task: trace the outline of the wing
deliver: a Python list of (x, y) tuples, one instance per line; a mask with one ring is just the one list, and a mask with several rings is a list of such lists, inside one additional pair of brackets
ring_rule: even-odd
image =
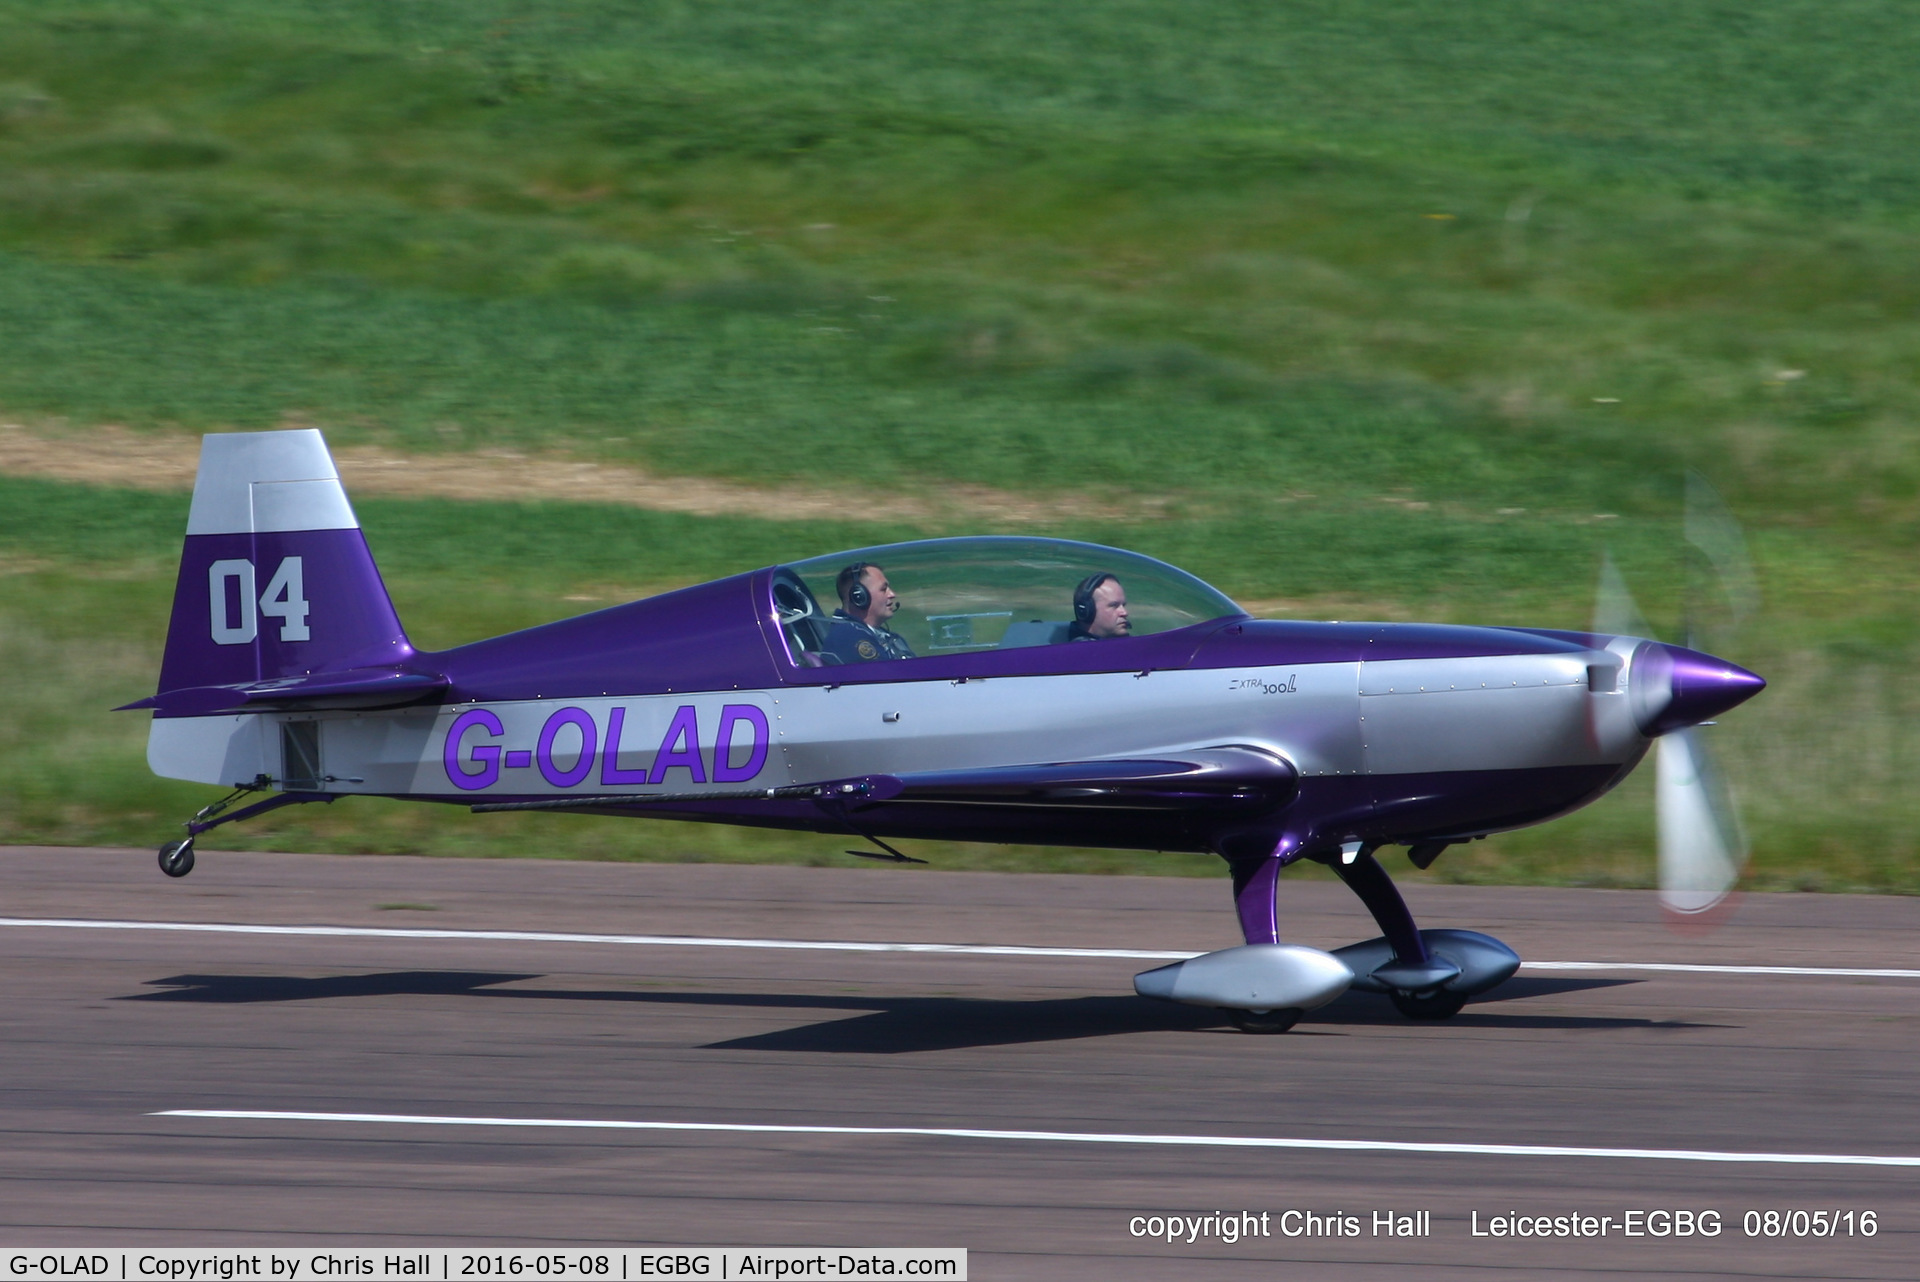
[(1297, 771), (1279, 755), (1247, 746), (1224, 746), (1140, 759), (1114, 759), (869, 776), (825, 785), (825, 796), (845, 795), (856, 804), (919, 804), (1169, 810), (1228, 803), (1279, 804), (1291, 800), (1298, 787)]
[(1280, 805), (1290, 801), (1298, 790), (1298, 772), (1283, 757), (1255, 746), (1229, 745), (1135, 759), (1112, 759), (860, 776), (809, 784), (750, 790), (570, 797), (473, 805), (474, 812), (592, 808), (643, 809), (651, 804), (725, 800), (811, 800), (858, 811), (881, 805), (951, 805), (1056, 809), (1149, 810), (1158, 811)]

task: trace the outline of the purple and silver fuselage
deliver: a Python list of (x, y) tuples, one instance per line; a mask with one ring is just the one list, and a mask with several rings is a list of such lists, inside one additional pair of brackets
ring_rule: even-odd
[(278, 722), (314, 722), (326, 791), (473, 803), (537, 800), (629, 798), (647, 814), (843, 832), (844, 824), (808, 800), (744, 800), (730, 794), (855, 776), (1169, 754), (1227, 744), (1261, 748), (1292, 763), (1299, 791), (1277, 814), (1217, 816), (915, 803), (866, 807), (860, 828), (882, 835), (1185, 850), (1216, 849), (1225, 828), (1289, 833), (1296, 851), (1327, 843), (1459, 839), (1539, 822), (1595, 799), (1632, 768), (1661, 729), (1704, 720), (1752, 693), (1759, 679), (1705, 656), (1644, 640), (1497, 628), (1224, 620), (1117, 642), (967, 653), (825, 669), (788, 663), (769, 595), (770, 571), (760, 571), (452, 650), (408, 655), (404, 667), (445, 676), (439, 703), (394, 708), (297, 710), (156, 717), (151, 754), (156, 771), (215, 784), (282, 774)]

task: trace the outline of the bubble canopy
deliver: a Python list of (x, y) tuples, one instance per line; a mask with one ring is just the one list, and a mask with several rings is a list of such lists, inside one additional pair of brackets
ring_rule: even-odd
[(835, 583), (843, 568), (862, 562), (881, 567), (899, 600), (899, 609), (884, 625), (904, 639), (916, 658), (1071, 643), (1073, 636), (1075, 589), (1092, 574), (1111, 574), (1124, 589), (1132, 636), (1137, 637), (1245, 614), (1230, 598), (1191, 574), (1144, 555), (1090, 543), (1030, 537), (969, 537), (908, 542), (861, 548), (779, 566), (774, 570), (773, 593), (791, 660), (802, 667), (837, 663), (828, 639), (834, 612), (842, 606)]

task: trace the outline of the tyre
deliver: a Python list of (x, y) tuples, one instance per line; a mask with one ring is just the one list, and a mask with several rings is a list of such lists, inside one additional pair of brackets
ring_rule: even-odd
[(1406, 1017), (1417, 1020), (1443, 1020), (1455, 1016), (1466, 1004), (1466, 996), (1441, 989), (1421, 994), (1416, 994), (1397, 991), (1391, 993), (1390, 998), (1396, 1008)]
[(1231, 1023), (1242, 1032), (1254, 1034), (1272, 1034), (1286, 1032), (1301, 1018), (1304, 1012), (1293, 1007), (1269, 1010), (1228, 1009), (1226, 1013)]
[(178, 878), (188, 875), (194, 867), (195, 857), (191, 838), (162, 846), (158, 852), (158, 861), (160, 869), (169, 877)]

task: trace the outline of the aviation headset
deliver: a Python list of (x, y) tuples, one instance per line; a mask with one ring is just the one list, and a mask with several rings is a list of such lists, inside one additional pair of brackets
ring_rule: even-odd
[(1091, 624), (1097, 611), (1092, 595), (1103, 583), (1118, 580), (1111, 572), (1095, 572), (1082, 580), (1075, 590), (1073, 600), (1073, 611), (1075, 620), (1084, 627)]
[(856, 614), (864, 614), (872, 604), (871, 590), (863, 583), (864, 570), (874, 567), (871, 563), (861, 561), (847, 566), (837, 576), (841, 594), (849, 609)]

